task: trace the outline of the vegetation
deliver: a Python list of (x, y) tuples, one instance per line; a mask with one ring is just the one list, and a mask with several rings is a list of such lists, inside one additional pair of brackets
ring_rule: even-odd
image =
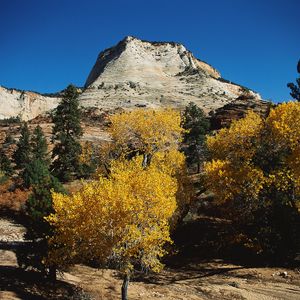
[(0, 120), (0, 124), (6, 126), (13, 124), (20, 124), (21, 122), (21, 121), (20, 117), (16, 116), (18, 117), (11, 117), (4, 119)]
[(56, 235), (52, 241), (57, 245), (64, 245), (64, 247), (54, 249), (50, 258), (55, 264), (62, 265), (69, 261), (81, 261), (93, 259), (102, 263), (113, 263), (124, 272), (123, 299), (126, 299), (126, 291), (130, 275), (136, 265), (142, 270), (150, 270), (159, 271), (162, 267), (159, 258), (165, 255), (164, 244), (170, 241), (168, 222), (176, 208), (176, 180), (155, 167), (150, 167), (145, 170), (142, 166), (142, 157), (139, 156), (130, 161), (120, 161), (112, 163), (112, 172), (108, 178), (102, 177), (97, 181), (85, 185), (81, 191), (70, 196), (55, 193), (53, 197), (55, 214), (47, 218), (56, 229)]
[(144, 156), (143, 165), (145, 166), (150, 164), (152, 156), (159, 151), (163, 151), (177, 147), (183, 130), (180, 126), (180, 113), (172, 110), (165, 110), (157, 111), (151, 110), (147, 111), (141, 110), (137, 111), (113, 115), (111, 118), (111, 122), (110, 133), (113, 140), (114, 148), (118, 155), (125, 156), (129, 158), (139, 154)]
[(9, 177), (13, 175), (14, 171), (10, 160), (5, 153), (4, 149), (2, 147), (0, 150), (0, 168), (1, 170), (4, 174), (5, 175)]
[[(13, 170), (7, 149), (15, 142), (8, 133), (0, 150), (0, 179), (1, 201), (12, 206), (21, 199), (28, 198), (23, 208), (27, 218), (26, 239), (32, 242), (26, 251), (23, 247), (18, 254), (19, 265), (25, 268), (29, 267), (39, 270), (49, 277), (55, 278), (56, 268), (79, 262), (91, 262), (119, 269), (123, 276), (122, 299), (127, 299), (127, 289), (130, 278), (137, 272), (160, 271), (163, 267), (162, 259), (169, 251), (173, 233), (189, 211), (194, 193), (190, 183), (191, 176), (198, 185), (202, 184), (198, 174), (188, 176), (187, 167), (191, 168), (197, 164), (198, 172), (205, 173), (207, 190), (222, 213), (217, 217), (231, 224), (239, 233), (244, 246), (265, 257), (272, 257), (276, 262), (294, 258), (300, 246), (300, 100), (279, 105), (271, 111), (266, 119), (250, 111), (243, 119), (233, 122), (231, 126), (209, 135), (209, 123), (202, 110), (193, 103), (189, 103), (182, 115), (176, 110), (140, 110), (111, 115), (109, 126), (111, 141), (101, 146), (100, 161), (96, 161), (94, 145), (90, 142), (78, 143), (82, 133), (77, 89), (70, 85), (64, 92), (64, 97), (54, 114), (52, 165), (45, 136), (38, 125), (30, 136), (27, 123), (21, 123), (21, 135), (17, 143), (13, 158), (17, 172), (23, 180), (23, 185), (14, 184)], [(67, 194), (55, 175), (65, 182), (80, 177), (88, 178), (79, 191)], [(299, 100), (299, 87), (289, 83), (294, 99)], [(90, 177), (97, 167), (97, 179)], [(179, 144), (183, 151), (179, 152)]]
[(190, 168), (195, 164), (197, 164), (197, 171), (199, 174), (200, 168), (200, 163), (204, 161), (205, 155), (205, 137), (209, 130), (210, 125), (208, 120), (205, 116), (203, 110), (198, 107), (194, 102), (190, 102), (183, 113), (182, 127), (186, 130), (183, 136), (183, 151), (186, 157), (187, 163)]
[(171, 242), (170, 235), (170, 228), (176, 211), (178, 200), (176, 196), (183, 195), (178, 177), (184, 165), (184, 157), (177, 149), (181, 132), (179, 112), (169, 111), (137, 111), (111, 116), (111, 130), (113, 141), (110, 150), (118, 154), (115, 160), (110, 161), (110, 173), (105, 176), (100, 176), (99, 180), (88, 183), (78, 192), (69, 196), (54, 192), (53, 197), (55, 213), (46, 218), (55, 229), (55, 234), (51, 242), (56, 245), (49, 257), (49, 263), (61, 265), (82, 260), (93, 259), (104, 264), (110, 262), (123, 271), (124, 279), (122, 290), (122, 299), (127, 299), (127, 287), (130, 276), (135, 269), (159, 271), (162, 267), (159, 259), (167, 252), (163, 244)]
[(44, 218), (53, 212), (51, 191), (65, 192), (63, 188), (56, 178), (51, 175), (46, 165), (40, 160), (35, 160), (31, 166), (31, 182), (30, 184), (32, 191), (26, 203), (25, 210), (28, 220), (26, 226), (27, 231), (25, 237), (26, 239), (31, 241), (30, 247), (26, 251), (22, 250), (22, 253), (18, 253), (18, 261), (19, 265), (25, 268), (31, 266), (54, 278), (55, 276), (55, 268), (53, 267), (48, 270), (44, 262), (48, 252), (48, 238), (52, 236), (52, 228)]
[(23, 175), (24, 186), (28, 188), (30, 187), (32, 192), (26, 202), (25, 211), (28, 220), (27, 223), (27, 231), (25, 237), (26, 239), (31, 241), (31, 244), (27, 251), (22, 250), (22, 253), (18, 253), (18, 261), (20, 266), (25, 267), (31, 266), (41, 271), (45, 274), (49, 273), (53, 278), (55, 275), (55, 268), (47, 269), (44, 262), (48, 252), (48, 243), (47, 239), (52, 235), (52, 228), (44, 218), (53, 212), (51, 191), (64, 192), (62, 185), (59, 182), (49, 171), (49, 160), (47, 152), (47, 142), (40, 126), (37, 126), (34, 130), (33, 135), (30, 140), (30, 162), (25, 165)]
[(291, 257), (299, 250), (299, 235), (300, 221), (299, 217), (300, 199), (300, 165), (299, 161), (300, 153), (299, 143), (300, 129), (300, 105), (296, 102), (290, 102), (281, 105), (271, 111), (266, 121), (251, 111), (245, 118), (233, 123), (229, 129), (222, 129), (214, 136), (207, 138), (207, 145), (213, 159), (205, 164), (208, 188), (214, 192), (216, 201), (228, 207), (227, 215), (232, 217), (236, 224), (247, 229), (247, 233), (251, 240), (264, 254), (273, 255), (277, 259)]
[(87, 178), (88, 178), (93, 174), (95, 173), (97, 166), (98, 160), (96, 157), (96, 153), (95, 153), (97, 148), (93, 146), (92, 142), (88, 141), (85, 141), (85, 142), (81, 144), (81, 153), (79, 157), (80, 169), (80, 177)]
[[(18, 169), (19, 171), (19, 177), (23, 178), (27, 178), (28, 177), (27, 172), (27, 167), (31, 162), (31, 149), (30, 138), (30, 134), (28, 126), (26, 122), (24, 122), (21, 126), (20, 133), (21, 131), (21, 135), (16, 145), (16, 149), (13, 155), (13, 159), (15, 163), (17, 171)], [(28, 186), (26, 180), (25, 181), (25, 186)]]
[(178, 151), (179, 144), (181, 143), (184, 130), (181, 126), (180, 112), (170, 109), (164, 110), (139, 110), (132, 112), (128, 112), (111, 116), (111, 124), (109, 131), (112, 137), (112, 143), (106, 148), (102, 156), (102, 160), (106, 165), (106, 169), (109, 169), (109, 160), (114, 159), (130, 159), (138, 155), (143, 155), (143, 167), (149, 166), (152, 162), (163, 165), (166, 164), (169, 166), (171, 174), (177, 178), (178, 188), (177, 197), (177, 209), (173, 219), (174, 224), (185, 216), (188, 211), (191, 196), (193, 192), (187, 176), (185, 158), (183, 154)]
[[(296, 79), (296, 84), (292, 83), (288, 83), (287, 86), (291, 89), (291, 93), (290, 94), (295, 100), (300, 101), (300, 76)], [(298, 62), (297, 69), (298, 73), (300, 74), (300, 59)]]
[(36, 169), (38, 164), (42, 164), (44, 169), (48, 169), (49, 165), (49, 160), (47, 150), (47, 144), (46, 139), (44, 135), (40, 126), (37, 126), (34, 130), (32, 137), (29, 134), (29, 140), (30, 146), (28, 154), (29, 160), (24, 166), (24, 171), (22, 172), (23, 186), (27, 188), (31, 187), (38, 180), (38, 175), (42, 175), (36, 172), (40, 169)]
[(81, 153), (81, 146), (79, 142), (79, 139), (82, 134), (82, 130), (80, 122), (80, 118), (81, 114), (79, 106), (78, 97), (79, 94), (76, 87), (70, 84), (64, 92), (62, 101), (57, 107), (54, 113), (53, 118), (54, 125), (53, 130), (53, 140), (55, 144), (52, 154), (53, 161), (52, 168), (53, 174), (63, 182), (69, 181), (73, 178), (79, 176), (81, 171), (80, 168), (79, 158)]
[(10, 132), (7, 132), (5, 136), (4, 145), (10, 145), (14, 143), (15, 143), (15, 141)]

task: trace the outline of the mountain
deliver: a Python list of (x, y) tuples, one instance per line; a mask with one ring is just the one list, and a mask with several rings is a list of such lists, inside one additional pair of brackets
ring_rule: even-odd
[(182, 44), (171, 42), (151, 42), (138, 39), (129, 35), (115, 46), (100, 53), (85, 83), (85, 89), (80, 98), (83, 105), (107, 108), (113, 108), (117, 107), (130, 108), (135, 106), (152, 108), (169, 106), (178, 107), (186, 106), (191, 100), (208, 112), (223, 106), (246, 92), (256, 99), (261, 99), (258, 94), (246, 88), (223, 79), (218, 71), (208, 64), (194, 57)]
[[(241, 97), (255, 99), (257, 103), (261, 100), (260, 95), (244, 87), (222, 78), (220, 73), (213, 67), (197, 58), (181, 44), (172, 42), (151, 42), (138, 39), (134, 37), (128, 36), (121, 41), (115, 46), (101, 52), (86, 81), (84, 89), (80, 96), (81, 105), (87, 108), (92, 107), (105, 110), (120, 108), (127, 109), (138, 107), (156, 108), (161, 107), (171, 107), (182, 108), (192, 101), (209, 113)], [(43, 95), (33, 92), (5, 88), (0, 86), (0, 119), (19, 116), (24, 120), (28, 120), (55, 108), (60, 100), (60, 94), (48, 95)]]
[(0, 119), (7, 119), (13, 117), (19, 117), (23, 120), (29, 120), (34, 118), (39, 115), (49, 111), (55, 108), (58, 104), (60, 100), (59, 96), (51, 96), (42, 95), (38, 93), (29, 91), (22, 91), (15, 89), (10, 89), (0, 86)]

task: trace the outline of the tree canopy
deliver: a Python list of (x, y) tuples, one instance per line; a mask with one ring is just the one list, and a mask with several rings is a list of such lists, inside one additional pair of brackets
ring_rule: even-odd
[[(125, 273), (123, 288), (123, 299), (126, 299), (126, 292), (130, 273), (135, 269), (159, 271), (162, 267), (160, 259), (166, 252), (164, 245), (171, 242), (170, 229), (179, 217), (180, 213), (185, 207), (189, 200), (189, 192), (184, 191), (185, 165), (184, 155), (178, 151), (178, 143), (181, 137), (180, 116), (178, 112), (169, 110), (165, 111), (142, 111), (128, 112), (112, 116), (110, 131), (113, 140), (108, 150), (116, 153), (109, 163), (109, 172), (104, 175), (100, 175), (99, 179), (85, 184), (82, 189), (73, 195), (53, 194), (54, 213), (50, 215), (47, 219), (55, 229), (55, 234), (51, 241), (55, 246), (49, 257), (49, 262), (60, 265), (73, 262), (92, 259), (102, 263), (113, 262)], [(145, 164), (145, 157), (148, 158)]]
[[(259, 229), (256, 234), (268, 223), (268, 236), (255, 236), (263, 249), (275, 253), (281, 247), (281, 255), (287, 254), (286, 251), (291, 253), (299, 247), (299, 237), (300, 181), (300, 165), (299, 161), (300, 145), (300, 102), (288, 102), (280, 105), (271, 111), (266, 120), (251, 111), (245, 118), (233, 123), (230, 128), (222, 129), (215, 135), (207, 138), (207, 146), (213, 159), (205, 164), (205, 169), (207, 177), (207, 184), (210, 190), (214, 192), (216, 201), (221, 204), (227, 204), (240, 222), (252, 216), (251, 222), (257, 223)], [(273, 245), (265, 245), (270, 239)], [(259, 213), (260, 217), (253, 217)]]
[(80, 174), (80, 164), (79, 159), (81, 152), (81, 146), (79, 142), (79, 139), (82, 134), (82, 130), (80, 122), (81, 116), (81, 112), (79, 107), (78, 96), (79, 94), (76, 87), (70, 84), (65, 91), (61, 102), (57, 107), (54, 113), (53, 118), (54, 125), (52, 133), (53, 133), (53, 140), (55, 143), (52, 154), (53, 161), (52, 166), (53, 174), (62, 181), (68, 181), (79, 174)]
[(197, 168), (199, 173), (200, 163), (202, 161), (204, 161), (205, 145), (205, 137), (209, 130), (210, 125), (209, 121), (206, 117), (202, 109), (198, 107), (195, 103), (191, 102), (186, 107), (183, 113), (182, 122), (182, 126), (185, 130), (183, 137), (183, 150), (186, 156), (186, 159), (189, 166), (192, 166), (193, 164), (197, 164)]
[[(291, 91), (290, 95), (295, 99), (298, 101), (300, 101), (300, 76), (296, 79), (296, 84), (292, 83), (288, 83), (287, 86), (289, 87)], [(300, 60), (298, 61), (297, 70), (299, 74), (300, 75)]]

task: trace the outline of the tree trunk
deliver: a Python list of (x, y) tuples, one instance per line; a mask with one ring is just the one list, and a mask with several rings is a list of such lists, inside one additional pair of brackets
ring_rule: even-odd
[(145, 168), (149, 166), (151, 161), (152, 155), (153, 154), (144, 154), (143, 157), (142, 167)]
[(124, 277), (122, 287), (122, 300), (128, 300), (127, 295), (127, 291), (130, 278), (129, 274), (125, 273), (127, 274)]
[(49, 266), (49, 279), (52, 281), (56, 281), (56, 268), (55, 266), (51, 266), (50, 268)]

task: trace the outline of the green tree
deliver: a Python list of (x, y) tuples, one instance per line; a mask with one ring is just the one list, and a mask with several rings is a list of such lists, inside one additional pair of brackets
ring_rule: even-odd
[(200, 172), (200, 164), (204, 157), (205, 149), (205, 135), (208, 133), (210, 125), (208, 120), (205, 115), (202, 109), (198, 107), (194, 102), (190, 102), (183, 112), (183, 116), (182, 127), (186, 130), (183, 137), (183, 152), (185, 153), (188, 166), (192, 166), (193, 164), (197, 164), (197, 171)]
[(49, 250), (48, 242), (48, 238), (52, 236), (53, 233), (52, 228), (44, 218), (53, 212), (51, 191), (54, 191), (64, 193), (63, 187), (57, 179), (50, 172), (46, 164), (43, 161), (39, 160), (34, 160), (28, 169), (28, 173), (30, 174), (30, 185), (32, 189), (32, 193), (27, 200), (25, 209), (28, 221), (26, 227), (27, 231), (25, 235), (26, 239), (31, 241), (30, 245), (27, 249), (27, 251), (22, 250), (22, 252), (18, 253), (18, 262), (20, 266), (25, 268), (30, 266), (35, 268), (50, 276), (54, 279), (56, 273), (55, 266), (48, 268), (43, 264)]
[(10, 176), (14, 174), (13, 169), (10, 159), (7, 156), (2, 148), (1, 150), (0, 148), (0, 165), (1, 171), (3, 171), (6, 176)]
[(27, 231), (25, 238), (31, 241), (31, 246), (23, 253), (18, 253), (18, 260), (20, 265), (24, 267), (32, 266), (43, 272), (53, 276), (55, 275), (55, 268), (47, 269), (43, 262), (49, 250), (47, 240), (52, 234), (52, 227), (46, 222), (44, 218), (53, 212), (51, 191), (64, 192), (64, 189), (57, 179), (49, 172), (49, 159), (47, 153), (47, 144), (46, 139), (40, 126), (37, 126), (34, 131), (31, 140), (31, 151), (30, 155), (31, 161), (25, 165), (23, 173), (24, 186), (32, 188), (32, 193), (29, 197), (26, 203), (26, 214), (28, 218), (27, 227)]
[(35, 162), (39, 161), (42, 164), (48, 169), (50, 163), (47, 150), (47, 142), (42, 130), (40, 126), (39, 125), (34, 129), (33, 134), (30, 140), (30, 151), (29, 155), (30, 159), (26, 164), (22, 173), (23, 181), (23, 186), (27, 188), (28, 188), (34, 183), (34, 179), (36, 178)]
[(16, 165), (16, 168), (22, 172), (27, 164), (30, 163), (31, 159), (30, 155), (31, 153), (30, 137), (30, 133), (26, 122), (24, 122), (21, 126), (21, 135), (17, 143), (17, 147), (13, 155), (13, 158)]
[(31, 140), (33, 160), (40, 160), (44, 162), (44, 163), (48, 165), (49, 163), (48, 151), (47, 150), (48, 148), (46, 139), (43, 133), (42, 128), (38, 125), (35, 129)]
[[(288, 83), (287, 85), (291, 90), (291, 91), (290, 95), (295, 99), (298, 101), (300, 101), (300, 76), (296, 79), (296, 84), (292, 83)], [(298, 61), (297, 70), (299, 74), (300, 75), (300, 60)]]
[(69, 85), (65, 91), (61, 102), (56, 109), (53, 118), (54, 125), (53, 130), (53, 141), (56, 142), (53, 150), (52, 157), (54, 160), (52, 166), (53, 174), (62, 181), (68, 181), (79, 174), (80, 174), (80, 164), (79, 159), (81, 152), (81, 146), (79, 142), (79, 139), (82, 134), (82, 129), (80, 124), (81, 112), (79, 107), (78, 96), (79, 94), (75, 86)]

